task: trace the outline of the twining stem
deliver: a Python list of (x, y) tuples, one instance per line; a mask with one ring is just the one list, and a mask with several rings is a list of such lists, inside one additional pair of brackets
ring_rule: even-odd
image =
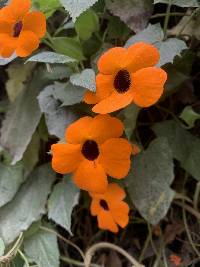
[(75, 248), (79, 253), (84, 260), (84, 256), (85, 257), (83, 252), (77, 245), (70, 241), (71, 240), (66, 239), (55, 231), (46, 227), (42, 226), (40, 226), (40, 230), (41, 229), (50, 233), (55, 234), (58, 238), (62, 240), (69, 245)]
[(163, 28), (164, 34), (164, 39), (166, 39), (168, 26), (170, 15), (171, 6), (172, 4), (172, 0), (169, 0), (168, 6), (167, 7), (165, 19), (164, 24), (164, 30)]
[(13, 246), (7, 253), (6, 255), (0, 257), (0, 264), (8, 261), (17, 253), (19, 247), (20, 247), (23, 240), (23, 233), (20, 233), (20, 234), (17, 240)]
[(198, 182), (196, 188), (193, 201), (194, 203), (194, 209), (198, 211), (199, 198), (200, 194), (200, 182)]
[(143, 247), (142, 251), (139, 258), (139, 262), (141, 263), (143, 259), (147, 248), (151, 240), (151, 233), (149, 232), (147, 237), (145, 241), (145, 243)]
[(187, 236), (190, 243), (194, 251), (200, 259), (200, 253), (193, 242), (188, 226), (187, 222), (186, 213), (184, 206), (184, 200), (182, 201), (183, 205), (182, 212), (183, 216), (183, 220)]
[(181, 207), (184, 207), (184, 209), (194, 216), (199, 220), (200, 220), (200, 213), (194, 209), (192, 209), (194, 208), (188, 205), (184, 202), (184, 203), (178, 201), (174, 201), (173, 203)]
[(133, 267), (145, 267), (138, 262), (129, 254), (124, 250), (118, 246), (115, 245), (110, 243), (104, 242), (102, 242), (100, 243), (95, 244), (88, 249), (85, 255), (85, 262), (84, 260), (85, 267), (90, 267), (91, 265), (91, 261), (93, 256), (96, 251), (100, 249), (104, 249), (106, 248), (111, 249), (116, 251), (128, 259), (133, 265)]
[(27, 259), (20, 249), (18, 249), (18, 252), (23, 260), (24, 260), (25, 266), (26, 267), (30, 267), (29, 263)]
[[(59, 258), (64, 262), (75, 265), (76, 266), (83, 266), (83, 267), (86, 265), (82, 262), (80, 262), (73, 259), (62, 256)], [(92, 267), (99, 267), (101, 266), (94, 264), (89, 265)]]
[[(170, 14), (170, 18), (172, 16), (180, 16), (181, 17), (185, 16), (189, 16), (191, 15), (181, 12), (171, 12)], [(152, 15), (151, 18), (152, 19), (163, 17), (167, 16), (166, 15), (166, 13), (159, 13)]]
[(194, 18), (196, 15), (200, 10), (200, 8), (196, 8), (198, 9), (195, 9), (186, 22), (185, 24), (184, 22), (184, 24), (180, 30), (177, 34), (176, 36), (178, 36), (176, 37), (180, 36), (187, 26)]

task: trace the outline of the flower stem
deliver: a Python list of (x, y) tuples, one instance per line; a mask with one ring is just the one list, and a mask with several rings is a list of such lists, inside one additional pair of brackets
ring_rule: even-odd
[(164, 34), (164, 39), (166, 39), (167, 35), (167, 30), (170, 16), (170, 12), (172, 3), (172, 0), (169, 0), (169, 1), (166, 12), (164, 24), (164, 30), (163, 28)]

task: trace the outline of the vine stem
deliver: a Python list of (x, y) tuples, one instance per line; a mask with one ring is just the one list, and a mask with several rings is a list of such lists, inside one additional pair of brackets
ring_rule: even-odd
[(172, 0), (169, 0), (168, 6), (167, 7), (165, 19), (164, 24), (164, 30), (163, 28), (164, 34), (164, 39), (166, 39), (167, 34), (167, 30), (170, 16), (170, 12), (172, 3)]
[(198, 182), (196, 188), (194, 196), (194, 201), (193, 199), (194, 203), (194, 209), (198, 211), (199, 196), (200, 194), (200, 182)]
[(116, 251), (128, 259), (133, 265), (132, 267), (144, 267), (144, 265), (142, 265), (138, 262), (129, 254), (123, 249), (116, 245), (106, 242), (102, 242), (95, 244), (88, 249), (85, 255), (85, 259), (84, 261), (85, 267), (89, 267), (91, 266), (91, 262), (92, 258), (96, 251), (100, 249), (104, 249), (106, 248), (111, 249)]
[(84, 258), (85, 257), (83, 251), (75, 244), (69, 240), (65, 238), (59, 234), (55, 231), (46, 227), (42, 226), (40, 226), (40, 230), (41, 229), (47, 232), (54, 234), (60, 239), (62, 240), (69, 245), (75, 248), (79, 253), (84, 260)]
[[(74, 260), (73, 259), (62, 256), (60, 258), (63, 262), (68, 263), (70, 263), (76, 266), (80, 266), (84, 267), (86, 265), (82, 262), (81, 262)], [(100, 266), (95, 264), (91, 264), (91, 267), (100, 267)]]
[(186, 212), (184, 206), (184, 200), (182, 201), (183, 205), (182, 212), (184, 225), (185, 227), (186, 233), (189, 241), (194, 251), (199, 258), (200, 258), (200, 253), (193, 242), (192, 237), (190, 233), (190, 231), (187, 223)]
[(20, 249), (18, 249), (18, 253), (19, 253), (21, 257), (24, 261), (26, 267), (30, 267), (29, 263), (27, 259)]
[(176, 36), (177, 37), (181, 35), (187, 26), (194, 18), (198, 12), (199, 12), (200, 8), (196, 8), (192, 13), (186, 22), (182, 27), (179, 32)]
[[(173, 16), (179, 16), (181, 17), (186, 16), (190, 16), (182, 12), (172, 12), (171, 14), (170, 12), (170, 17)], [(158, 13), (156, 14), (151, 16), (151, 19), (159, 18), (167, 16), (166, 15), (166, 13)]]
[(20, 234), (17, 240), (13, 246), (7, 253), (6, 255), (0, 257), (0, 266), (11, 259), (14, 255), (15, 256), (19, 248), (20, 247), (23, 240), (23, 233), (20, 233)]

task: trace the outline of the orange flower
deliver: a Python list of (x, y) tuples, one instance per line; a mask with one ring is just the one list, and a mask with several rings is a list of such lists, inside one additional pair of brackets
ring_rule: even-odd
[(45, 17), (43, 13), (37, 11), (29, 12), (31, 5), (31, 0), (11, 0), (9, 5), (5, 7), (0, 10), (0, 55), (3, 57), (10, 57), (14, 52), (21, 57), (25, 57), (31, 54), (34, 50), (38, 48), (40, 40), (46, 33), (46, 21)]
[(127, 48), (117, 47), (110, 49), (101, 56), (98, 62), (99, 73), (96, 78), (96, 85), (97, 89), (95, 93), (87, 91), (84, 98), (84, 101), (89, 104), (96, 104), (93, 108), (94, 113), (106, 114), (120, 109), (128, 105), (133, 102), (140, 107), (148, 107), (156, 103), (163, 93), (163, 87), (167, 77), (166, 72), (160, 68), (154, 67), (159, 61), (159, 52), (157, 48), (149, 44), (139, 42)]
[(99, 229), (100, 228), (105, 230), (109, 230), (115, 233), (118, 232), (118, 225), (122, 227), (123, 228), (128, 224), (129, 218), (129, 208), (128, 204), (123, 201), (122, 201), (125, 197), (126, 195), (124, 191), (119, 185), (113, 183), (108, 185), (107, 191), (103, 194), (98, 194), (90, 193), (92, 200), (90, 210), (91, 208), (91, 213), (93, 216), (97, 216)]
[(119, 138), (123, 133), (124, 128), (121, 121), (108, 115), (98, 115), (95, 117), (84, 117), (71, 124), (66, 130), (65, 136), (67, 143), (63, 144), (60, 143), (52, 145), (51, 150), (53, 155), (52, 162), (52, 166), (55, 171), (62, 174), (73, 173), (73, 179), (75, 184), (81, 189), (93, 192), (101, 193), (105, 192), (108, 184), (107, 179), (107, 174), (117, 179), (122, 179), (127, 175), (130, 168), (130, 157), (132, 150), (131, 146), (125, 138)]
[(182, 261), (180, 257), (174, 254), (171, 254), (170, 256), (170, 260), (173, 264), (174, 263), (175, 266), (180, 266), (181, 265), (181, 261)]

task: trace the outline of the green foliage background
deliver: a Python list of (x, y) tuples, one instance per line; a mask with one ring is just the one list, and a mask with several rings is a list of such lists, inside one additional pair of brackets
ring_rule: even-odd
[[(184, 201), (188, 201), (189, 208), (199, 214), (200, 152), (199, 112), (200, 102), (199, 87), (195, 89), (194, 81), (198, 80), (199, 72), (193, 68), (199, 60), (200, 34), (200, 7), (197, 0), (116, 0), (33, 0), (33, 9), (38, 9), (45, 13), (48, 23), (48, 31), (38, 51), (24, 60), (14, 57), (0, 60), (1, 85), (0, 106), (1, 135), (0, 144), (0, 263), (12, 263), (17, 267), (31, 266), (46, 267), (60, 267), (60, 258), (64, 261), (55, 230), (63, 229), (73, 236), (71, 216), (75, 206), (89, 207), (88, 197), (84, 195), (84, 203), (79, 203), (80, 192), (72, 183), (69, 176), (58, 178), (51, 168), (48, 152), (52, 143), (63, 138), (65, 128), (79, 117), (92, 114), (90, 108), (82, 102), (83, 96), (87, 89), (96, 92), (95, 75), (97, 71), (96, 63), (102, 52), (113, 46), (129, 46), (139, 41), (143, 41), (153, 44), (159, 49), (161, 57), (158, 65), (167, 71), (168, 79), (162, 100), (152, 108), (143, 110), (133, 105), (115, 114), (124, 121), (126, 137), (133, 143), (137, 143), (143, 151), (132, 159), (132, 168), (123, 185), (127, 189), (130, 206), (139, 212), (137, 216), (144, 219), (146, 225), (156, 225), (167, 218), (167, 212), (178, 199), (180, 205), (184, 205)], [(188, 180), (192, 181), (194, 190), (190, 193), (185, 186)], [(1, 7), (5, 5), (6, 1), (0, 1)], [(200, 257), (200, 251), (195, 253)]]

